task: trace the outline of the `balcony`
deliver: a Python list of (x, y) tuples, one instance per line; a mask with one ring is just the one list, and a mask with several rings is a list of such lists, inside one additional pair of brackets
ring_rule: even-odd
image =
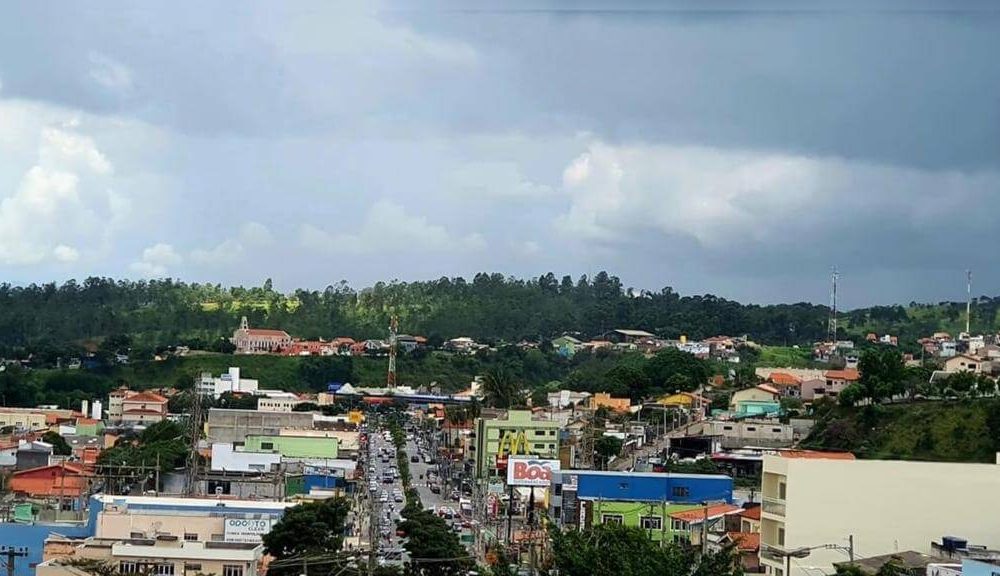
[(760, 548), (760, 555), (762, 559), (780, 564), (783, 564), (784, 560), (784, 556), (783, 551), (779, 548), (764, 544), (762, 544)]
[(769, 514), (784, 517), (786, 513), (786, 501), (781, 499), (771, 498), (762, 498), (762, 504), (763, 506), (762, 511)]

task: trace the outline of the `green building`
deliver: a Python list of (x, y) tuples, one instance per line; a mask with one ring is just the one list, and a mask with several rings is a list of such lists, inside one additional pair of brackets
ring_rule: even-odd
[(585, 510), (586, 526), (591, 526), (607, 523), (615, 523), (627, 526), (641, 528), (648, 531), (652, 540), (672, 542), (676, 540), (675, 535), (683, 539), (688, 533), (678, 525), (674, 531), (669, 515), (673, 513), (702, 508), (694, 504), (648, 503), (629, 501), (597, 500), (599, 501), (587, 501)]
[(301, 458), (334, 459), (338, 458), (339, 439), (333, 438), (301, 436), (251, 435), (246, 437), (244, 447), (245, 452), (267, 452), (278, 453), (284, 458)]
[(559, 422), (533, 419), (531, 410), (509, 410), (505, 418), (490, 419), (480, 418), (476, 420), (475, 445), (476, 476), (480, 478), (496, 475), (498, 460), (502, 465), (508, 455), (531, 455), (546, 459), (559, 459)]

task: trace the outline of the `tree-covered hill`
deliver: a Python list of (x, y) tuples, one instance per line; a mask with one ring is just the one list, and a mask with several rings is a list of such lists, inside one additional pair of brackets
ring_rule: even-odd
[[(571, 331), (590, 338), (613, 328), (626, 327), (649, 330), (662, 336), (700, 338), (719, 334), (744, 335), (764, 344), (807, 344), (825, 337), (828, 307), (814, 304), (746, 305), (710, 295), (682, 296), (667, 287), (655, 292), (627, 290), (618, 278), (602, 271), (592, 278), (557, 277), (551, 273), (529, 280), (482, 273), (471, 279), (443, 278), (435, 281), (380, 283), (357, 291), (342, 282), (320, 291), (300, 290), (285, 294), (272, 290), (270, 280), (260, 287), (246, 288), (163, 280), (136, 282), (103, 278), (19, 287), (0, 283), (0, 356), (9, 355), (16, 348), (91, 344), (113, 335), (129, 335), (133, 344), (147, 347), (185, 343), (201, 348), (230, 335), (244, 314), (257, 327), (281, 327), (296, 337), (311, 338), (344, 335), (357, 338), (384, 337), (390, 314), (399, 314), (402, 332), (427, 335), (434, 341), (463, 335), (490, 342), (545, 338)], [(899, 334), (901, 344), (941, 328), (954, 331), (963, 323), (964, 305), (947, 303), (935, 305), (882, 306), (843, 313), (842, 324), (854, 336), (870, 331)], [(973, 317), (974, 330), (997, 331), (1000, 299), (979, 298)]]

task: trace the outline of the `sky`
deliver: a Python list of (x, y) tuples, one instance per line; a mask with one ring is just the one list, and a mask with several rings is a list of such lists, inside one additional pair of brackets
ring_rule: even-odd
[(29, 283), (99, 275), (255, 285), (270, 277), (278, 289), (321, 288), (344, 279), (358, 288), (378, 281), (431, 279), (489, 271), (519, 276), (612, 273), (634, 288), (712, 294), (756, 303), (828, 301), (831, 267), (838, 267), (842, 306), (963, 299), (966, 268), (973, 269), (976, 294), (1000, 294), (1000, 65), (1000, 4), (986, 0), (786, 0), (619, 2), (506, 1), (220, 2), (67, 3), (42, 0), (9, 4), (0, 20), (0, 282)]

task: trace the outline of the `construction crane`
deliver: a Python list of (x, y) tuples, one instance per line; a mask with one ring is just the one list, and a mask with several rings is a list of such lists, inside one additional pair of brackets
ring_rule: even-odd
[(390, 318), (389, 333), (389, 354), (387, 380), (387, 388), (392, 389), (396, 388), (397, 379), (396, 364), (398, 341), (398, 317), (394, 314)]

